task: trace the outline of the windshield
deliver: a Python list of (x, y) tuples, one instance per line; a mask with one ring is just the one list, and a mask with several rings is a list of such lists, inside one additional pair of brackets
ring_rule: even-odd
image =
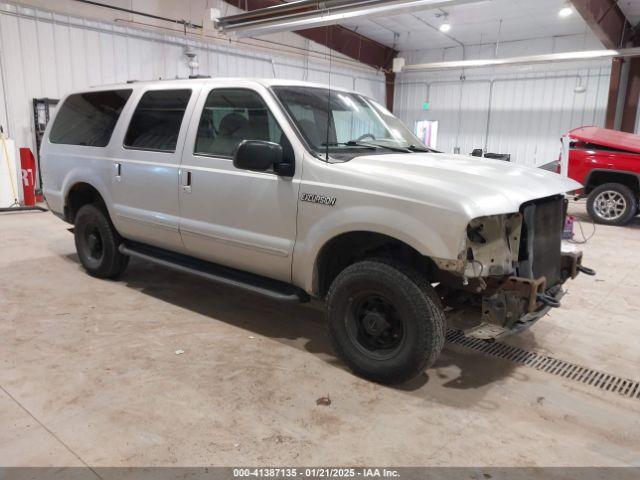
[(431, 151), (387, 110), (373, 100), (355, 94), (321, 88), (288, 86), (273, 88), (274, 92), (286, 109), (309, 145), (315, 152), (346, 153), (354, 150), (359, 152), (379, 150), (385, 153), (392, 151), (406, 152), (415, 151)]

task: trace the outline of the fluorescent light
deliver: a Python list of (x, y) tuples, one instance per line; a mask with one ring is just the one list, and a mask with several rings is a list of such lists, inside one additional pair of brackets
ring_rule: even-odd
[(456, 61), (438, 62), (422, 64), (406, 65), (402, 71), (418, 71), (471, 68), (490, 67), (508, 65), (546, 63), (566, 61), (587, 60), (620, 56), (632, 56), (640, 54), (640, 48), (630, 48), (632, 49), (580, 51), (519, 57), (499, 59), (485, 59)]
[(558, 15), (563, 18), (569, 17), (569, 16), (573, 14), (573, 9), (569, 6), (568, 5), (559, 10)]
[[(220, 18), (215, 25), (217, 29), (229, 34), (233, 33), (239, 36), (255, 36), (285, 31), (292, 31), (323, 26), (340, 23), (361, 16), (367, 16), (371, 18), (430, 9), (435, 9), (457, 5), (469, 4), (486, 2), (491, 0), (362, 0), (358, 2), (334, 1), (328, 0), (321, 3), (308, 0), (299, 0), (304, 3), (324, 5), (324, 9), (315, 9), (292, 14), (268, 15), (276, 8), (289, 7), (297, 2), (291, 2), (285, 3), (280, 6), (257, 10), (244, 14)], [(246, 18), (241, 18), (261, 11), (265, 13), (262, 17)]]
[(451, 29), (451, 25), (447, 22), (448, 23), (443, 23), (439, 28), (440, 31), (444, 33), (446, 33), (450, 31)]

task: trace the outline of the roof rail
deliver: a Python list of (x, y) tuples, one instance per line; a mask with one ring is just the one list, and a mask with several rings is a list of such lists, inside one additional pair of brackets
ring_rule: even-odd
[[(147, 80), (148, 82), (159, 81), (168, 81), (185, 80), (189, 79), (193, 80), (200, 79), (209, 79), (213, 78), (209, 75), (190, 75), (189, 77), (185, 78), (175, 77), (177, 78), (160, 78), (156, 80)], [(131, 79), (126, 81), (127, 84), (132, 84), (142, 82), (139, 80), (135, 79)]]

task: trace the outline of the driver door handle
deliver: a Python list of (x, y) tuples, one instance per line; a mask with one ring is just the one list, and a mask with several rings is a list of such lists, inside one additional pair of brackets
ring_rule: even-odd
[(186, 193), (191, 193), (191, 189), (192, 173), (191, 171), (184, 171), (183, 174), (182, 190)]

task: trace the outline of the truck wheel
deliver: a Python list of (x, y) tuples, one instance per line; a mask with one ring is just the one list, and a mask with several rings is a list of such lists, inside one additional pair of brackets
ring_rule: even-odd
[(375, 259), (358, 262), (344, 269), (331, 284), (326, 300), (326, 318), (330, 338), (337, 354), (354, 372), (368, 379), (385, 384), (397, 384), (414, 378), (435, 362), (443, 348), (445, 333), (445, 316), (438, 298), (430, 285), (422, 275), (400, 264), (384, 259)]
[(628, 223), (637, 213), (637, 205), (638, 201), (633, 191), (625, 185), (617, 183), (606, 183), (595, 188), (589, 195), (587, 202), (587, 209), (589, 214), (593, 220), (599, 223), (611, 225), (623, 225)]
[(129, 261), (129, 257), (121, 254), (118, 249), (121, 242), (118, 234), (104, 210), (93, 204), (82, 206), (76, 215), (74, 233), (77, 253), (83, 266), (90, 275), (100, 278), (116, 278), (124, 271)]

